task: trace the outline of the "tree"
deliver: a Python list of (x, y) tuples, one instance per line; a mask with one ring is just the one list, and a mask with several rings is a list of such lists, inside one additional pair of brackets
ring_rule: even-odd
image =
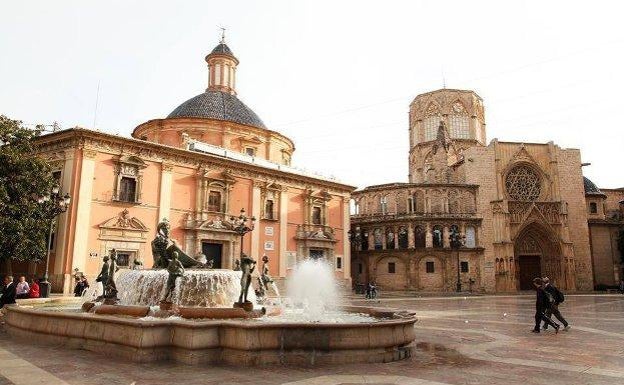
[(33, 130), (23, 127), (21, 121), (12, 120), (0, 114), (0, 259), (7, 262), (7, 268), (10, 273), (11, 261), (40, 261), (46, 256), (47, 240), (52, 217), (53, 206), (48, 202), (40, 202), (40, 197), (49, 194), (56, 182), (52, 176), (50, 165), (43, 159), (35, 155), (37, 151), (35, 140), (42, 132), (40, 126)]

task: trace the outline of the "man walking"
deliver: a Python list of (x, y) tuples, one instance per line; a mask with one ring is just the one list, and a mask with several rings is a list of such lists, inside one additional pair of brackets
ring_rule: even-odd
[[(551, 318), (552, 315), (562, 323), (566, 331), (570, 329), (568, 322), (563, 317), (558, 309), (558, 307), (565, 299), (564, 295), (558, 288), (551, 284), (548, 277), (543, 278), (544, 287), (544, 291), (550, 294), (554, 300), (550, 307), (545, 310), (546, 317)], [(543, 327), (544, 331), (548, 328), (548, 324), (545, 323)]]
[(540, 333), (540, 325), (542, 321), (555, 328), (555, 332), (557, 333), (559, 329), (559, 325), (554, 322), (550, 318), (545, 315), (545, 311), (551, 306), (551, 302), (548, 297), (550, 296), (544, 291), (542, 278), (538, 277), (533, 279), (533, 283), (536, 290), (536, 302), (535, 325), (532, 331), (534, 333)]

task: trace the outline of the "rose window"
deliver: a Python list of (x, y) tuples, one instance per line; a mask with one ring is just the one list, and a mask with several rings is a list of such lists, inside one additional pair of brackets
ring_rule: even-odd
[(539, 176), (530, 168), (525, 166), (518, 166), (513, 169), (507, 174), (505, 182), (506, 188), (509, 195), (512, 199), (520, 201), (534, 201), (540, 196), (541, 190), (541, 185)]

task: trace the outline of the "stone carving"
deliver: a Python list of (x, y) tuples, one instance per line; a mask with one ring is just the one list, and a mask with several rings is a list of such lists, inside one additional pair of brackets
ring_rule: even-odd
[(538, 199), (541, 193), (541, 180), (537, 173), (527, 166), (521, 165), (513, 168), (506, 176), (505, 181), (506, 190), (511, 198), (518, 201), (534, 201)]

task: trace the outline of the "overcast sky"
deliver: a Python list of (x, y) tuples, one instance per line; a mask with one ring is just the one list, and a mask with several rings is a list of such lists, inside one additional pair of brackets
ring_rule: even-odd
[[(583, 172), (600, 187), (624, 187), (622, 152), (624, 148), (623, 122), (624, 58), (624, 2), (518, 1), (227, 1), (1, 1), (0, 6), (0, 113), (27, 123), (58, 123), (64, 128), (76, 126), (94, 127), (106, 132), (129, 136), (133, 128), (146, 120), (165, 117), (180, 103), (204, 91), (207, 85), (204, 57), (219, 41), (219, 26), (226, 26), (226, 41), (239, 60), (237, 87), (239, 97), (258, 114), (269, 128), (285, 134), (296, 142), (293, 164), (337, 177), (358, 187), (407, 180), (408, 132), (408, 105), (417, 94), (441, 88), (445, 77), (447, 88), (473, 89), (485, 100), (488, 143), (493, 137), (505, 141), (540, 142), (553, 141), (562, 147), (581, 148), (583, 161), (592, 163)], [(99, 91), (98, 114), (94, 116), (98, 83)]]

